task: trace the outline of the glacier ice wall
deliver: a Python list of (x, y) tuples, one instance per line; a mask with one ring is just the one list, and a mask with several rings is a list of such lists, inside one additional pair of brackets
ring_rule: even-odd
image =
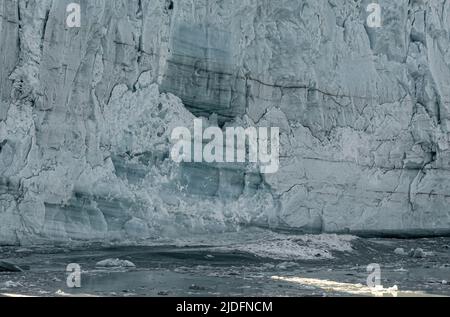
[[(66, 22), (68, 0), (0, 0), (0, 244), (24, 244), (53, 241), (124, 241), (237, 230), (243, 226), (257, 226), (311, 232), (336, 232), (421, 235), (450, 233), (450, 2), (442, 0), (380, 0), (383, 26), (371, 29), (366, 24), (368, 1), (308, 0), (114, 0), (81, 0), (81, 28), (68, 28)], [(277, 126), (281, 128), (281, 165), (278, 174), (260, 175), (253, 167), (236, 164), (175, 164), (169, 158), (171, 129), (178, 126), (190, 126), (194, 118), (202, 116), (209, 125), (232, 126)]]

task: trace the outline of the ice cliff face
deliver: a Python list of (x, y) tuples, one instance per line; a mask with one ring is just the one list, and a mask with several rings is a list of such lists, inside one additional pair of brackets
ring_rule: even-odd
[[(0, 0), (0, 243), (8, 244), (79, 240), (134, 240), (233, 230), (248, 225), (313, 232), (338, 232), (412, 234), (450, 233), (450, 2), (443, 0), (380, 0), (383, 26), (371, 29), (366, 23), (368, 1), (308, 0), (81, 0), (81, 28), (68, 28), (66, 22), (68, 0)], [(281, 165), (278, 174), (262, 175), (250, 167), (241, 165), (175, 164), (169, 157), (171, 131), (175, 126), (192, 126), (193, 118), (202, 116), (209, 125), (232, 126), (276, 126), (281, 128)]]

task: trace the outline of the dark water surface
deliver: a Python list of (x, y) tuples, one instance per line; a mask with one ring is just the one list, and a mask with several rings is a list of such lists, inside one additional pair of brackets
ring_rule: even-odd
[[(413, 240), (381, 239), (366, 239), (356, 238), (351, 243), (351, 250), (342, 251), (330, 250), (331, 258), (324, 258), (317, 255), (317, 259), (306, 259), (290, 254), (290, 259), (274, 256), (265, 256), (259, 252), (242, 251), (238, 248), (218, 248), (214, 246), (153, 246), (68, 248), (62, 247), (43, 247), (29, 248), (1, 247), (0, 259), (31, 268), (23, 272), (0, 272), (0, 295), (5, 296), (220, 296), (381, 296), (450, 296), (450, 286), (443, 281), (450, 281), (450, 238), (436, 238)], [(371, 292), (366, 285), (368, 274), (366, 268), (369, 263), (379, 263), (381, 270), (381, 281), (385, 289), (397, 285), (398, 291)], [(66, 286), (67, 273), (66, 268), (69, 263), (78, 263), (81, 268), (81, 288), (70, 288)], [(135, 263), (136, 268), (97, 268), (96, 263), (107, 258), (118, 258)], [(403, 248), (407, 253), (411, 249), (422, 248), (425, 253), (424, 259), (394, 253), (395, 248)]]

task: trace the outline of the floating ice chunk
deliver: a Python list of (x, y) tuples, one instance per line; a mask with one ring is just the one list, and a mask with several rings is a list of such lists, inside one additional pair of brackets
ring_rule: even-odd
[(27, 268), (23, 268), (15, 264), (8, 262), (4, 261), (0, 261), (0, 272), (22, 272)]
[(18, 282), (11, 281), (7, 281), (1, 284), (0, 285), (5, 288), (13, 288), (22, 287), (22, 284)]
[(136, 267), (135, 264), (130, 261), (126, 260), (114, 259), (107, 259), (101, 261), (96, 264), (97, 267), (102, 267), (115, 268), (119, 267), (132, 268)]
[(298, 263), (292, 262), (283, 262), (279, 264), (275, 267), (278, 269), (285, 270), (291, 268), (297, 267), (298, 265)]
[(33, 251), (31, 249), (25, 248), (21, 248), (14, 251), (17, 253), (32, 253)]
[(394, 251), (395, 254), (403, 256), (407, 255), (406, 251), (402, 248), (396, 248)]
[(409, 257), (418, 258), (425, 258), (426, 256), (426, 254), (423, 249), (419, 248), (416, 249), (412, 249), (409, 254), (411, 256)]

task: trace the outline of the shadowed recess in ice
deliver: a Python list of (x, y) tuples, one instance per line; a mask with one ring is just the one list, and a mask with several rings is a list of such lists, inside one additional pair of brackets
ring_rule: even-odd
[(220, 30), (208, 25), (200, 25), (196, 26), (181, 26), (176, 30), (172, 39), (172, 44), (170, 56), (167, 61), (167, 68), (161, 88), (176, 95), (182, 99), (184, 105), (195, 115), (208, 117), (213, 114), (217, 114), (221, 122), (228, 121), (245, 113), (246, 91), (245, 79), (238, 73), (233, 64), (230, 37), (229, 31)]
[[(0, 0), (0, 244), (26, 244), (53, 241), (131, 241), (206, 234), (239, 230), (243, 225), (299, 232), (354, 233), (416, 235), (450, 233), (450, 22), (450, 3), (444, 0), (422, 1), (378, 1), (382, 8), (382, 28), (370, 28), (366, 23), (368, 1), (302, 0), (259, 1), (191, 0), (81, 0), (81, 28), (69, 28), (65, 25), (67, 0)], [(169, 157), (171, 130), (179, 126), (191, 127), (195, 117), (203, 117), (204, 126), (281, 127), (281, 160), (278, 174), (260, 175), (256, 166), (240, 164), (175, 164)]]

